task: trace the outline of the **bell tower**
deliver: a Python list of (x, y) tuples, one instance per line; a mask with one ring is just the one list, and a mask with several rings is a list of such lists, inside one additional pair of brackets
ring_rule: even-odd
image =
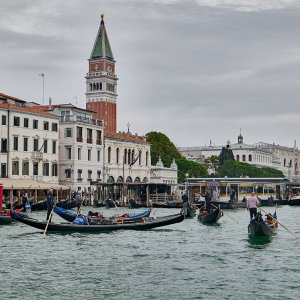
[(89, 60), (89, 70), (86, 76), (86, 109), (96, 112), (94, 114), (95, 119), (104, 120), (104, 132), (116, 132), (116, 127), (117, 119), (116, 121), (117, 108), (116, 104), (117, 96), (117, 81), (118, 79), (115, 73), (115, 62), (104, 23), (104, 17), (102, 14), (100, 25), (92, 51)]

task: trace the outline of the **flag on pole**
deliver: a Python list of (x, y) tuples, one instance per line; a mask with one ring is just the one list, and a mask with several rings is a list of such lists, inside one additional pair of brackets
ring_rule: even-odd
[(131, 163), (130, 162), (130, 167), (131, 167), (135, 164), (139, 157), (139, 153), (136, 158), (135, 157)]

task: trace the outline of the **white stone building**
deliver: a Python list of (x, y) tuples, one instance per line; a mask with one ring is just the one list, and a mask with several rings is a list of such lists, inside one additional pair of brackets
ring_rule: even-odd
[[(0, 172), (1, 180), (6, 188), (13, 186), (16, 188), (35, 188), (46, 189), (51, 187), (58, 188), (58, 170), (59, 162), (58, 155), (59, 134), (58, 130), (59, 126), (59, 118), (48, 112), (41, 112), (33, 107), (23, 107), (25, 101), (15, 101), (15, 103), (2, 101), (0, 104), (0, 119), (1, 125), (0, 129), (1, 145), (0, 161), (1, 165)], [(16, 98), (8, 96), (11, 100)]]
[(170, 167), (171, 168), (164, 167), (163, 163), (159, 157), (158, 163), (157, 161), (156, 165), (151, 167), (151, 174), (150, 172), (151, 178), (150, 177), (151, 183), (160, 183), (173, 185), (177, 184), (178, 169), (177, 165), (173, 159), (173, 161)]

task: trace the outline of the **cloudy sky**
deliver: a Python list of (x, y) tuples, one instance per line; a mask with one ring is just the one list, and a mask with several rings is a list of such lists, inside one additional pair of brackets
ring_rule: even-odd
[(114, 56), (117, 62), (116, 69), (118, 77), (118, 130), (125, 131), (127, 122), (131, 124), (131, 131), (142, 135), (152, 130), (164, 132), (178, 146), (194, 146), (208, 144), (210, 140), (217, 145), (225, 144), (228, 139), (235, 143), (241, 127), (245, 143), (264, 141), (288, 146), (292, 146), (295, 140), (300, 143), (300, 0), (126, 0), (15, 0), (1, 1), (0, 6), (0, 92), (42, 104), (42, 78), (38, 73), (45, 73), (45, 100), (51, 96), (54, 103), (73, 103), (85, 107), (85, 75), (88, 69), (88, 59), (98, 30), (101, 13), (105, 14), (105, 23)]

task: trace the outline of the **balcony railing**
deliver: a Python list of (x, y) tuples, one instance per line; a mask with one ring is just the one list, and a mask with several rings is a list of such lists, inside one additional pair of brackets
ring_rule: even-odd
[(60, 116), (60, 122), (79, 122), (87, 124), (90, 124), (103, 127), (103, 122), (102, 120), (98, 120), (90, 118), (83, 117), (75, 115), (71, 115), (67, 116)]
[(87, 138), (87, 143), (92, 144), (93, 143), (93, 139), (91, 138)]
[(41, 160), (43, 159), (43, 153), (38, 151), (34, 151), (33, 153), (32, 151), (32, 159), (36, 159)]

